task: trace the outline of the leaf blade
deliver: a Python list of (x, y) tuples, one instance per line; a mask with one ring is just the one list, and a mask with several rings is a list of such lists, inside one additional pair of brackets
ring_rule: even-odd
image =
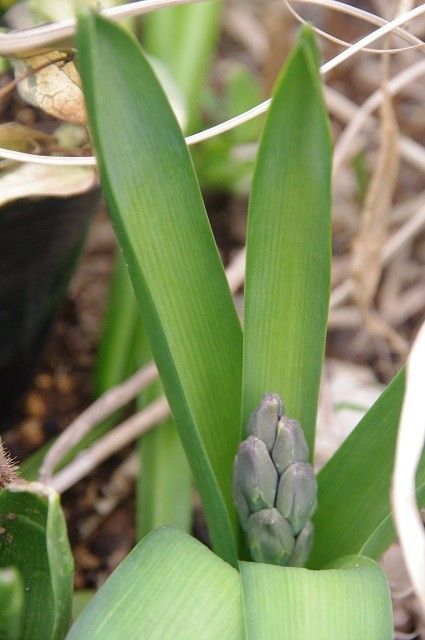
[(350, 553), (365, 552), (368, 545), (371, 557), (377, 557), (391, 540), (391, 532), (385, 527), (378, 531), (383, 526), (391, 511), (389, 499), (397, 431), (404, 391), (405, 375), (403, 369), (393, 380), (331, 459), (320, 472), (318, 476), (318, 509), (314, 518), (316, 534), (310, 565), (314, 567), (322, 567), (336, 557)]
[[(86, 12), (80, 15), (78, 37), (82, 77), (101, 175), (113, 222), (127, 262), (153, 352), (204, 506), (214, 545), (218, 553), (232, 562), (236, 561), (236, 529), (231, 484), (231, 464), (239, 439), (240, 378), (241, 374), (241, 332), (236, 312), (213, 238), (189, 155), (180, 129), (160, 87), (136, 42), (120, 28), (93, 14)], [(112, 87), (119, 98), (112, 103), (108, 98)], [(100, 72), (107, 64), (108, 75)]]
[(330, 282), (330, 189), (331, 157), (329, 127), (320, 86), (313, 39), (309, 31), (304, 31), (289, 59), (278, 82), (261, 142), (250, 200), (248, 220), (243, 379), (243, 425), (265, 392), (279, 393), (283, 399), (288, 415), (301, 421), (312, 456), (318, 394), (325, 342)]
[(333, 638), (340, 640), (355, 640), (366, 637), (370, 640), (390, 640), (393, 634), (391, 598), (384, 574), (376, 563), (359, 555), (341, 559), (332, 569), (313, 571), (255, 563), (241, 563), (241, 572), (247, 640), (267, 640), (271, 638), (284, 638), (288, 640), (300, 640), (307, 638), (326, 640)]
[(66, 527), (58, 496), (54, 491), (36, 483), (26, 485), (10, 485), (0, 492), (0, 516), (2, 531), (0, 539), (0, 567), (14, 566), (19, 570), (24, 586), (24, 599), (20, 635), (21, 640), (62, 640), (70, 623), (73, 581), (73, 561), (66, 533)]
[(176, 638), (212, 640), (219, 638), (226, 640), (243, 640), (243, 630), (240, 581), (237, 571), (221, 560), (199, 542), (186, 534), (170, 527), (163, 527), (148, 535), (138, 544), (101, 588), (71, 628), (66, 640), (81, 640), (89, 637), (93, 640), (114, 640), (119, 637), (155, 640), (172, 640)]

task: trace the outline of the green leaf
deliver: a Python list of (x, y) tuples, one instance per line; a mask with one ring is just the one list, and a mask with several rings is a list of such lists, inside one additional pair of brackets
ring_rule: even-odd
[[(139, 472), (136, 485), (136, 511), (137, 533), (139, 540), (155, 529), (164, 525), (172, 525), (183, 531), (190, 532), (192, 520), (192, 478), (189, 465), (178, 434), (174, 420), (170, 417), (154, 429), (142, 436), (138, 441), (139, 463)], [(142, 409), (163, 394), (163, 387), (158, 379), (137, 397), (137, 409)], [(141, 352), (140, 365), (145, 364), (153, 357), (146, 339)]]
[(137, 482), (138, 487), (136, 508), (138, 529), (138, 535), (140, 539), (151, 531), (164, 524), (173, 525), (184, 531), (190, 531), (192, 519), (192, 484), (190, 470), (173, 420), (170, 419), (140, 439), (139, 447), (141, 466)]
[(272, 638), (288, 640), (361, 640), (392, 640), (393, 634), (391, 597), (383, 571), (374, 561), (357, 555), (339, 560), (331, 569), (318, 571), (296, 568), (279, 567), (256, 563), (241, 563), (241, 572), (247, 640), (268, 640)]
[(312, 32), (307, 28), (302, 33), (278, 81), (262, 138), (255, 171), (249, 207), (245, 296), (245, 314), (242, 419), (245, 426), (249, 415), (267, 391), (281, 394), (288, 415), (301, 421), (312, 456), (319, 387), (325, 343), (330, 283), (331, 238), (330, 205), (331, 145), (329, 124), (321, 89)]
[(15, 567), (8, 567), (0, 570), (0, 638), (3, 640), (19, 640), (20, 636), (22, 605), (23, 607), (23, 584), (19, 573)]
[(204, 207), (188, 151), (174, 115), (157, 80), (136, 41), (119, 27), (87, 11), (79, 17), (78, 41), (81, 73), (102, 182), (113, 222), (136, 293), (153, 354), (201, 496), (214, 547), (218, 554), (231, 562), (236, 563), (235, 520), (231, 483), (231, 465), (239, 440), (242, 339), (239, 322)]
[(148, 52), (162, 59), (168, 66), (173, 76), (184, 93), (187, 103), (189, 128), (193, 128), (199, 120), (201, 102), (209, 68), (214, 52), (219, 32), (222, 2), (217, 0), (212, 0), (198, 4), (174, 7), (160, 11), (153, 12), (144, 19), (144, 40)]
[[(190, 532), (192, 520), (192, 478), (189, 466), (173, 419), (169, 418), (153, 430), (144, 435), (139, 441), (139, 452), (140, 468), (136, 488), (136, 506), (137, 528), (138, 537), (142, 538), (150, 532), (163, 525), (172, 525), (183, 531)], [(148, 403), (162, 395), (163, 391), (160, 381), (156, 381), (138, 398), (138, 407), (143, 408)], [(149, 348), (146, 352), (147, 359), (151, 356)]]
[(144, 640), (218, 640), (238, 640), (243, 638), (243, 626), (240, 582), (238, 572), (220, 559), (199, 542), (184, 533), (172, 528), (164, 527), (153, 532), (138, 544), (101, 588), (72, 627), (66, 640), (117, 640), (122, 638)]
[[(394, 379), (319, 474), (318, 479), (318, 509), (314, 518), (316, 530), (314, 547), (310, 563), (311, 567), (323, 567), (332, 560), (342, 555), (357, 553), (362, 553), (377, 558), (395, 538), (390, 519), (390, 490), (398, 426), (404, 392), (405, 377), (403, 369)], [(418, 476), (418, 482), (425, 482), (425, 463), (423, 458)]]
[(25, 485), (11, 485), (0, 492), (0, 567), (14, 566), (20, 573), (24, 587), (24, 599), (20, 640), (62, 640), (70, 623), (73, 582), (73, 561), (68, 541), (65, 522), (57, 493), (36, 483)]
[[(170, 418), (139, 440), (140, 468), (137, 479), (136, 512), (138, 537), (141, 538), (151, 531), (164, 524), (170, 524), (187, 531), (190, 529), (192, 508), (191, 501), (192, 490), (191, 473), (173, 420)], [(110, 289), (110, 298), (96, 362), (96, 386), (99, 395), (120, 382), (150, 360), (152, 355), (147, 342), (140, 314), (127, 269), (120, 253), (117, 259)], [(139, 410), (162, 394), (163, 390), (160, 382), (156, 381), (139, 396), (137, 403)], [(117, 420), (121, 412), (117, 412), (100, 426), (104, 431)], [(99, 427), (94, 431), (99, 432)]]
[(134, 371), (135, 365), (134, 351), (137, 342), (135, 338), (138, 326), (142, 324), (134, 293), (121, 252), (117, 255), (109, 292), (109, 300), (104, 322), (102, 336), (97, 352), (95, 373), (96, 395), (101, 395), (112, 387), (122, 382)]

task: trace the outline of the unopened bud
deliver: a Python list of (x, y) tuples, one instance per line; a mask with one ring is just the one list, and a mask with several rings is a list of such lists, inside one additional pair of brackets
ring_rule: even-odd
[(287, 566), (298, 567), (302, 567), (306, 564), (312, 550), (314, 535), (314, 524), (309, 520), (304, 526), (296, 538), (293, 552), (287, 563)]
[(276, 439), (271, 454), (275, 465), (279, 474), (281, 474), (292, 464), (296, 462), (308, 462), (309, 453), (307, 444), (302, 427), (297, 420), (282, 416), (278, 422)]
[(247, 531), (248, 542), (251, 554), (254, 561), (282, 565), (286, 564), (293, 551), (295, 542), (293, 533), (291, 527), (288, 523), (276, 509), (264, 509), (253, 514), (249, 517)]
[(234, 491), (237, 498), (237, 505), (239, 515), (243, 523), (246, 516), (245, 506), (241, 503), (244, 497), (251, 512), (273, 506), (275, 501), (278, 478), (277, 473), (264, 442), (253, 436), (249, 436), (240, 446), (234, 464)]
[(280, 478), (278, 488), (276, 500), (276, 507), (283, 516), (288, 519), (292, 526), (295, 536), (299, 533), (316, 508), (317, 484), (315, 474), (312, 465), (298, 462), (287, 468)]
[(260, 404), (251, 415), (249, 420), (247, 429), (249, 435), (253, 435), (261, 440), (265, 443), (268, 450), (271, 451), (275, 442), (278, 422), (283, 412), (283, 406), (279, 394), (266, 393), (263, 398)]

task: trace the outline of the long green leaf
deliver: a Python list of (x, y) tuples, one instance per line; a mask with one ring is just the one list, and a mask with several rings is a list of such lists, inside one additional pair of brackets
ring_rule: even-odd
[(24, 600), (19, 640), (62, 640), (70, 624), (73, 581), (73, 561), (67, 537), (66, 527), (58, 496), (54, 491), (36, 483), (25, 485), (10, 486), (0, 492), (0, 567), (14, 566), (20, 573), (24, 587)]
[(391, 596), (383, 571), (374, 561), (357, 555), (342, 559), (330, 569), (321, 571), (311, 571), (304, 569), (286, 568), (263, 564), (241, 563), (241, 572), (247, 640), (268, 640), (273, 639), (298, 640), (390, 640), (393, 636)]
[(0, 568), (0, 638), (3, 640), (19, 640), (20, 636), (22, 607), (23, 607), (23, 584), (19, 573), (15, 567)]
[(301, 421), (312, 455), (319, 388), (326, 334), (330, 281), (331, 237), (330, 214), (330, 182), (331, 160), (330, 130), (320, 84), (313, 38), (311, 30), (304, 30), (278, 81), (261, 141), (251, 194), (248, 220), (243, 379), (243, 425), (266, 391), (279, 393), (283, 398), (287, 414)]
[(162, 59), (169, 67), (175, 80), (185, 95), (188, 113), (189, 129), (197, 125), (207, 75), (218, 37), (222, 5), (221, 0), (211, 0), (197, 4), (175, 7), (152, 13), (145, 18), (144, 41), (148, 52)]
[(208, 221), (188, 151), (175, 118), (161, 88), (137, 43), (118, 26), (87, 11), (80, 15), (77, 41), (79, 49), (81, 73), (102, 182), (115, 228), (141, 308), (152, 351), (200, 493), (215, 550), (224, 558), (236, 563), (235, 521), (231, 482), (231, 465), (239, 439), (242, 340), (239, 322)]
[(240, 580), (238, 572), (220, 559), (199, 542), (184, 533), (172, 528), (164, 527), (153, 532), (140, 542), (101, 588), (72, 627), (66, 640), (137, 640), (243, 640), (243, 625)]
[(105, 317), (101, 340), (97, 352), (95, 373), (96, 395), (100, 395), (115, 385), (120, 383), (134, 371), (134, 354), (136, 339), (137, 325), (141, 324), (141, 320), (134, 294), (129, 278), (127, 269), (120, 251), (117, 256), (110, 287), (109, 303)]
[[(312, 567), (322, 567), (334, 559), (342, 555), (361, 552), (377, 558), (393, 540), (394, 534), (391, 524), (390, 490), (398, 425), (403, 398), (405, 378), (403, 369), (394, 379), (331, 459), (320, 472), (318, 478), (318, 510), (314, 518), (316, 529), (314, 549), (310, 563)], [(418, 483), (425, 482), (425, 465), (423, 460), (418, 477)]]
[[(190, 470), (173, 419), (169, 419), (139, 440), (139, 458), (141, 462), (137, 480), (136, 505), (137, 533), (139, 538), (162, 525), (169, 524), (186, 531), (190, 531), (192, 507), (191, 503), (192, 481)], [(96, 387), (99, 395), (122, 381), (136, 369), (143, 366), (152, 357), (143, 328), (142, 321), (126, 266), (120, 254), (117, 260), (110, 290), (110, 299), (96, 363)], [(137, 405), (140, 410), (163, 393), (161, 382), (157, 381), (139, 395)], [(99, 426), (104, 431), (117, 420), (121, 412), (114, 415)]]
[(173, 525), (184, 531), (190, 531), (192, 519), (192, 483), (190, 471), (173, 419), (168, 419), (161, 425), (143, 437), (139, 444), (141, 467), (137, 483), (137, 498), (136, 509), (139, 539), (151, 531), (165, 524)]

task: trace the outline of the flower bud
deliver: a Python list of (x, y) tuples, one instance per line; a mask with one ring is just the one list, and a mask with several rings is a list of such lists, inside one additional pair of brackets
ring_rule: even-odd
[(249, 435), (253, 435), (263, 441), (270, 452), (275, 442), (277, 429), (278, 421), (283, 412), (283, 406), (279, 394), (266, 393), (263, 398), (260, 404), (251, 415), (249, 420), (247, 429)]
[(295, 542), (293, 533), (291, 527), (288, 523), (275, 508), (270, 509), (264, 509), (253, 514), (249, 517), (247, 531), (248, 542), (251, 554), (254, 561), (282, 565), (286, 564), (293, 551)]
[(242, 502), (243, 497), (250, 511), (254, 512), (267, 507), (274, 507), (278, 478), (277, 473), (264, 442), (253, 436), (249, 436), (240, 446), (234, 464), (234, 492), (237, 497), (237, 506), (242, 522), (246, 519), (246, 510)]
[(288, 467), (285, 472), (281, 475), (279, 482), (275, 505), (279, 512), (291, 523), (295, 536), (299, 533), (316, 508), (317, 483), (312, 465), (298, 462)]
[(296, 462), (308, 462), (309, 453), (307, 444), (302, 427), (297, 420), (282, 416), (278, 422), (276, 439), (271, 453), (274, 464), (279, 474), (281, 474), (292, 464)]
[(293, 552), (287, 563), (287, 566), (298, 567), (302, 567), (306, 564), (312, 550), (314, 535), (314, 524), (309, 520), (304, 526), (296, 538)]

